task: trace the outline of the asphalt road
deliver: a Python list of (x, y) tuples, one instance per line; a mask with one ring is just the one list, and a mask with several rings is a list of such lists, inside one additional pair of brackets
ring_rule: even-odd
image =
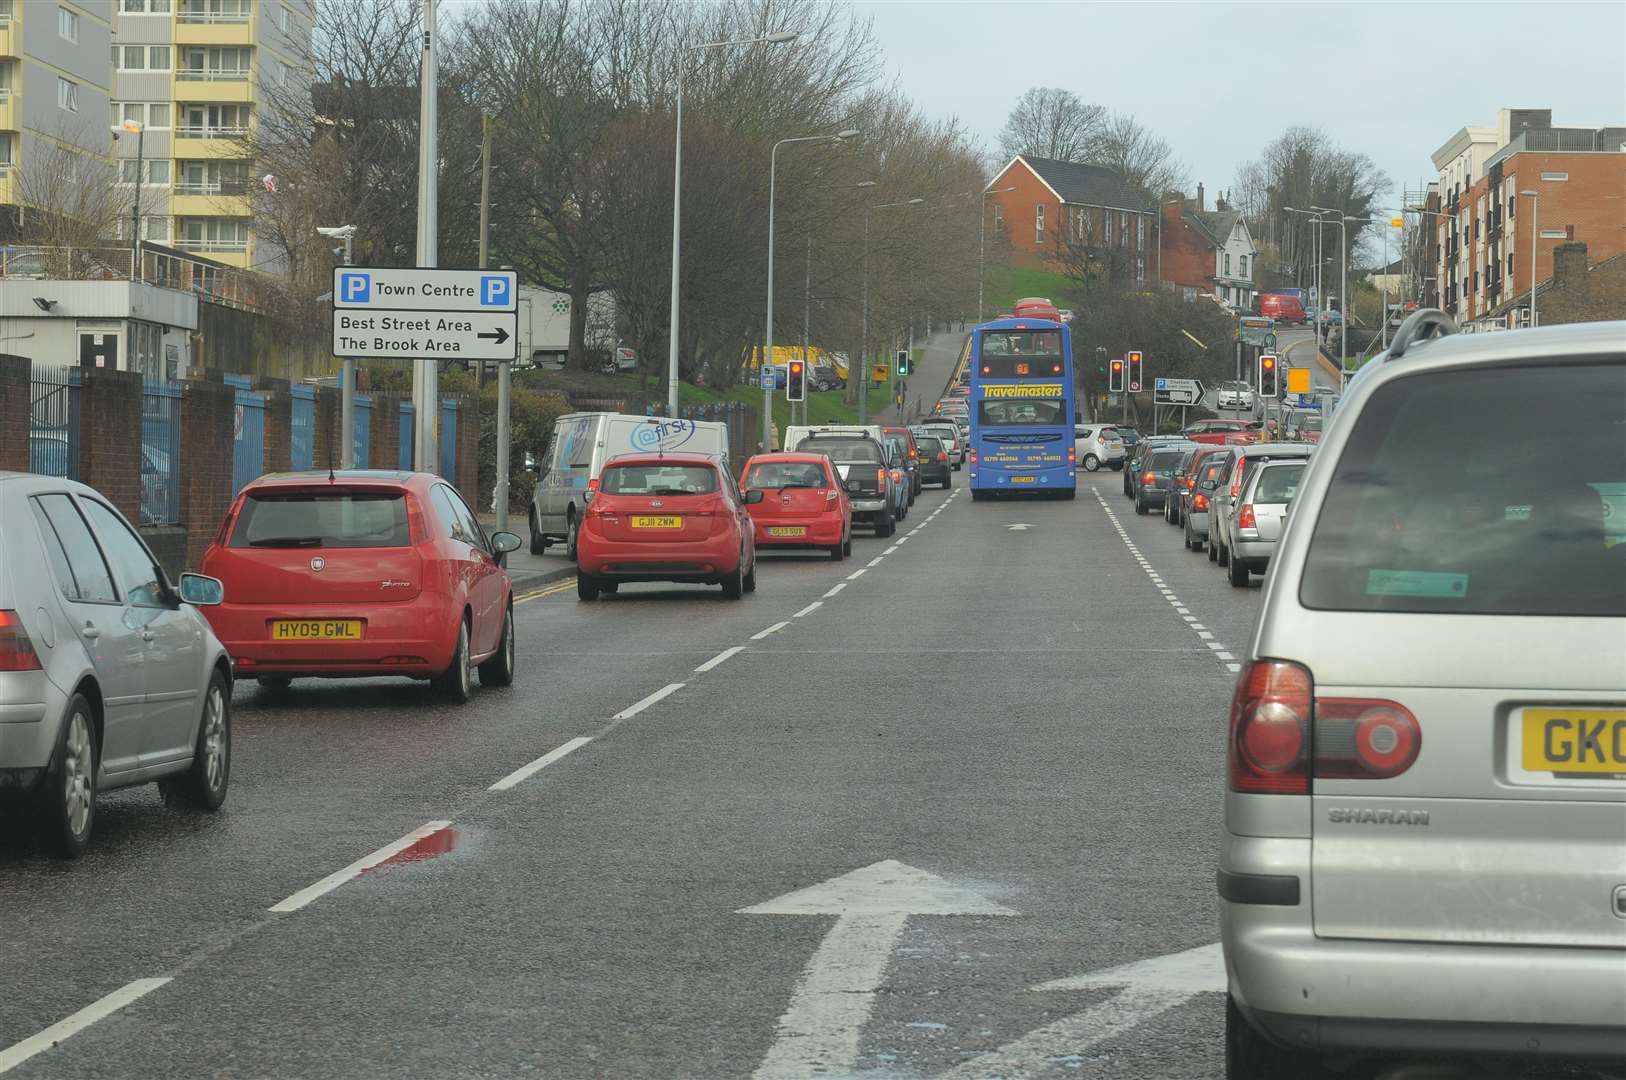
[[(1217, 938), (1212, 876), (1220, 826), (1225, 708), (1258, 605), (1259, 585), (1235, 590), (1158, 517), (1135, 517), (1113, 471), (1085, 475), (1076, 502), (970, 502), (963, 492), (926, 492), (892, 541), (858, 536), (852, 560), (764, 555), (758, 592), (735, 604), (702, 587), (631, 586), (590, 606), (561, 590), (516, 608), (520, 674), (511, 690), (480, 690), (466, 708), (431, 706), (416, 684), (299, 682), (283, 697), (238, 686), (232, 795), (221, 814), (191, 818), (166, 809), (150, 788), (107, 797), (93, 846), (77, 864), (53, 863), (9, 828), (0, 842), (0, 922), (6, 929), (0, 1016), (0, 1073), (13, 1046), (138, 979), (171, 980), (21, 1063), (7, 1077), (729, 1077), (814, 1075), (794, 1063), (814, 1051), (834, 1075), (1200, 1080), (1221, 1073), (1222, 998), (1209, 978), (1130, 1008), (1115, 985), (1038, 986), (1211, 945)], [(432, 822), (448, 825), (416, 848), (285, 912), (311, 885)], [(827, 895), (773, 900), (857, 872), (855, 915), (830, 913)], [(552, 761), (498, 791), (490, 788), (553, 751)]]

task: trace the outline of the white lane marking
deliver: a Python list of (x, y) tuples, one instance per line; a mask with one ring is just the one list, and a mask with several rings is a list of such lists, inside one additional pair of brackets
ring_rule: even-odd
[(818, 601), (814, 601), (794, 614), (791, 618), (800, 618), (814, 611), (823, 606), (822, 599)]
[(900, 546), (908, 541), (910, 537), (906, 536), (902, 537), (897, 540), (897, 545)]
[(861, 568), (848, 576), (847, 580), (850, 581), (855, 579), (867, 572), (867, 568)]
[(1239, 673), (1241, 670), (1241, 663), (1232, 662), (1225, 664), (1228, 670), (1234, 673)]
[(869, 562), (865, 568), (865, 569), (872, 568), (880, 564), (884, 556), (878, 556)]
[(782, 629), (788, 625), (788, 621), (780, 621), (761, 631), (756, 634), (752, 635), (750, 640), (760, 640)]
[(7, 1072), (37, 1055), (56, 1046), (111, 1014), (170, 982), (172, 977), (154, 977), (134, 980), (80, 1010), (35, 1034), (0, 1051), (0, 1073)]
[(1216, 641), (1209, 640), (1204, 642), (1210, 649), (1216, 651), (1216, 652), (1224, 649), (1224, 644)]
[(507, 790), (519, 784), (542, 769), (592, 741), (591, 737), (576, 737), (509, 774), (490, 786), (487, 790), (494, 791)]
[(1189, 609), (1182, 607), (1177, 606), (1175, 611), (1179, 614), (1184, 615), (1189, 615)]
[(683, 687), (685, 683), (672, 683), (650, 694), (627, 709), (613, 715), (611, 720), (624, 720), (633, 716), (664, 699)]
[(1235, 661), (1235, 656), (1229, 652), (1225, 651), (1217, 651), (1216, 654), (1217, 658), (1223, 661)]
[(697, 673), (704, 673), (712, 670), (735, 655), (744, 650), (746, 646), (734, 646), (724, 650), (693, 670)]
[(1196, 631), (1202, 631), (1208, 629), (1204, 625), (1196, 621), (1195, 617), (1189, 615), (1185, 617), (1190, 624), (1190, 628)]
[[(1205, 630), (1198, 630), (1198, 636), (1205, 641), (1213, 640), (1214, 636), (1213, 633)], [(1196, 630), (1198, 628), (1194, 625), (1192, 629)]]
[(827, 599), (832, 597), (839, 593), (846, 587), (846, 583), (842, 582), (837, 584), (824, 594), (823, 598)]
[(898, 550), (897, 543), (885, 549), (882, 556), (894, 553)]
[(431, 821), (415, 830), (293, 894), (271, 907), (269, 911), (276, 913), (285, 913), (297, 911), (356, 877), (366, 870), (383, 862), (427, 836), (450, 826), (450, 821)]

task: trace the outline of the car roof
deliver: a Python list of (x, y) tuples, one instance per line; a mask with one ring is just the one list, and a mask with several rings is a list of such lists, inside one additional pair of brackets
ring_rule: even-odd
[(1382, 374), (1482, 364), (1554, 365), (1597, 354), (1620, 354), (1626, 341), (1626, 321), (1617, 320), (1559, 325), (1488, 333), (1454, 334), (1412, 343), (1401, 356), (1392, 359), (1388, 350), (1380, 354), (1361, 369), (1377, 364)]
[(765, 461), (787, 462), (794, 463), (820, 463), (828, 460), (827, 455), (806, 451), (768, 451), (753, 455), (748, 459), (748, 463), (759, 463)]
[(715, 455), (692, 452), (669, 452), (661, 453), (640, 451), (615, 457), (606, 463), (606, 467), (613, 465), (665, 463), (672, 463), (688, 465), (717, 465), (718, 461)]
[(1242, 445), (1233, 445), (1233, 449), (1239, 451), (1239, 456), (1247, 457), (1279, 455), (1286, 450), (1296, 456), (1302, 451), (1302, 456), (1308, 456), (1316, 450), (1315, 444), (1292, 442), (1271, 442)]
[(430, 474), (399, 470), (343, 469), (334, 470), (314, 469), (308, 471), (272, 473), (264, 474), (250, 482), (249, 487), (286, 487), (307, 486), (320, 483), (375, 484), (382, 486), (402, 486), (416, 478), (439, 479)]

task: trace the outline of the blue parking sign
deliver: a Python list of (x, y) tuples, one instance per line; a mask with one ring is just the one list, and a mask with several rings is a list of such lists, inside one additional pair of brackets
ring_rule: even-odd
[(512, 301), (509, 278), (502, 275), (483, 275), (480, 280), (480, 289), (479, 302), (483, 306), (507, 307)]
[(342, 302), (347, 303), (365, 304), (370, 303), (370, 275), (365, 272), (355, 272), (348, 271), (340, 273), (339, 286), (339, 295)]
[(1166, 390), (1168, 381), (1166, 378), (1157, 378), (1155, 381), (1155, 390)]

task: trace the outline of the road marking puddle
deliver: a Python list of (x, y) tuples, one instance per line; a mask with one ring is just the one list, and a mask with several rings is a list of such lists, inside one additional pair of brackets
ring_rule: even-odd
[(271, 907), (270, 912), (287, 913), (299, 910), (375, 866), (393, 857), (431, 834), (450, 827), (450, 821), (431, 821), (391, 843), (302, 889)]

